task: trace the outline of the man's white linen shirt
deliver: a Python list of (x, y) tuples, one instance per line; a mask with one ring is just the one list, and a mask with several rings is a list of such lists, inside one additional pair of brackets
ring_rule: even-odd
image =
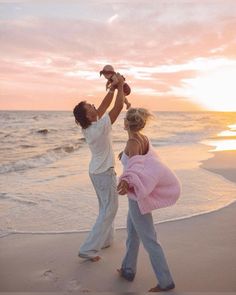
[(94, 122), (87, 128), (82, 130), (82, 132), (88, 145), (92, 155), (91, 160), (89, 166), (89, 173), (98, 174), (104, 172), (115, 165), (115, 160), (114, 153), (112, 147), (112, 138), (111, 136), (112, 126), (110, 118), (108, 114), (105, 114), (103, 117)]

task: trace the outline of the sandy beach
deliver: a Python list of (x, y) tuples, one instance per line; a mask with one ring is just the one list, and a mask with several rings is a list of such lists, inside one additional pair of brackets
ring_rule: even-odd
[[(117, 230), (115, 242), (111, 247), (101, 252), (102, 259), (98, 262), (94, 263), (77, 258), (78, 250), (87, 233), (48, 235), (17, 234), (7, 236), (0, 239), (0, 292), (45, 292), (67, 293), (94, 292), (109, 292), (122, 293), (126, 292), (143, 293), (156, 285), (156, 280), (146, 253), (142, 246), (140, 250), (137, 275), (132, 283), (126, 281), (119, 277), (116, 271), (119, 267), (125, 250), (126, 230)], [(159, 239), (163, 247), (176, 284), (176, 289), (171, 294), (191, 292), (236, 292), (236, 229), (236, 202), (217, 211), (181, 220), (163, 223), (156, 226)], [(203, 168), (219, 174), (231, 181), (236, 181), (236, 151), (230, 152), (216, 152), (214, 157), (205, 161), (202, 165)]]

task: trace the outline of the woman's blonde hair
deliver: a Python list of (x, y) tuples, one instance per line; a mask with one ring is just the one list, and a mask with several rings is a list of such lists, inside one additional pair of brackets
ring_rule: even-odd
[(129, 129), (132, 131), (137, 132), (141, 130), (145, 127), (147, 120), (153, 116), (147, 109), (143, 108), (131, 108), (127, 111), (126, 116), (126, 118), (128, 122)]

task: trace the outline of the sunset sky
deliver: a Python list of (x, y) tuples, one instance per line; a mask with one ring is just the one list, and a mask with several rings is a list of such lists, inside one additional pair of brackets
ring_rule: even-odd
[(128, 98), (134, 106), (141, 106), (161, 111), (190, 111), (203, 110), (236, 111), (236, 0), (230, 0), (121, 0), (117, 1), (113, 0), (69, 0), (49, 1), (43, 0), (21, 1), (0, 1), (0, 110), (71, 110), (78, 101), (86, 100), (97, 105), (105, 95), (105, 79), (98, 74), (105, 64), (111, 64), (125, 76), (132, 89), (132, 93)]

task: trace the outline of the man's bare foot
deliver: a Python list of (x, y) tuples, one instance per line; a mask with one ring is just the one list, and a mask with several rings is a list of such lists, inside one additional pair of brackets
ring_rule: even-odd
[(96, 262), (100, 260), (102, 258), (99, 256), (94, 256), (92, 257), (86, 254), (79, 253), (78, 255), (79, 257), (87, 260), (92, 262)]
[(96, 262), (100, 260), (102, 258), (100, 256), (96, 256), (89, 259), (91, 262)]

